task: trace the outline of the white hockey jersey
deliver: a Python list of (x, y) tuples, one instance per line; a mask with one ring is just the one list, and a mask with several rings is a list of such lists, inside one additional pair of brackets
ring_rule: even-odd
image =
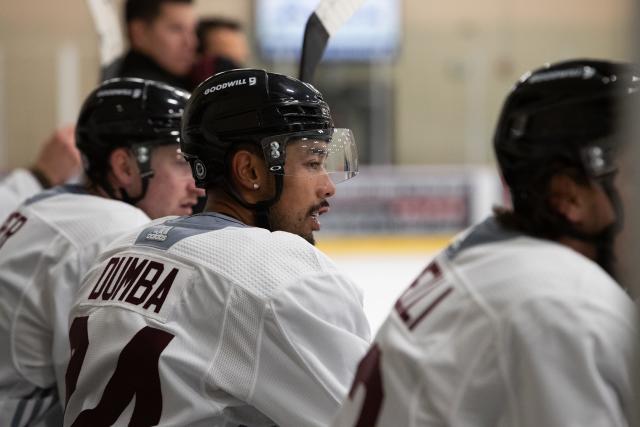
[(563, 245), (506, 231), (491, 218), (473, 229), (436, 258), (397, 301), (393, 310), (379, 331), (369, 352), (361, 362), (349, 395), (333, 425), (367, 427), (429, 426), (476, 427), (566, 427), (570, 426), (615, 427), (630, 425), (635, 404), (632, 391), (633, 353), (638, 334), (636, 308), (624, 291), (595, 263)]
[(150, 221), (142, 211), (122, 202), (86, 194), (80, 186), (62, 186), (40, 193), (7, 217), (0, 229), (0, 426), (61, 425), (64, 399), (58, 399), (58, 395), (64, 392), (64, 375), (69, 355), (68, 326), (68, 313), (83, 276), (95, 260), (99, 251), (117, 235)]
[(209, 213), (162, 220), (117, 242), (103, 253), (98, 263), (86, 277), (71, 314), (70, 339), (74, 353), (67, 372), (67, 392), (70, 396), (65, 415), (65, 426), (126, 425), (191, 426), (328, 426), (347, 391), (358, 362), (369, 346), (369, 326), (362, 308), (362, 295), (355, 285), (340, 273), (328, 258), (297, 235), (248, 227), (224, 215)]
[(25, 169), (18, 168), (14, 170), (0, 181), (0, 224), (4, 221), (7, 215), (19, 206), (23, 201), (41, 191), (42, 189), (41, 185), (31, 173)]

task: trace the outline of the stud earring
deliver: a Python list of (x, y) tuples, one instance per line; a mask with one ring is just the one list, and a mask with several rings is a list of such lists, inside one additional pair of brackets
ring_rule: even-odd
[(253, 189), (255, 190), (259, 189), (260, 186), (258, 185), (260, 184), (254, 183), (253, 184)]

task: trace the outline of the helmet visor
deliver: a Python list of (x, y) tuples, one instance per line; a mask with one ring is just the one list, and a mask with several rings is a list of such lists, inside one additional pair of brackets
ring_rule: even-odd
[(353, 178), (358, 172), (358, 163), (357, 148), (354, 137), (350, 129), (339, 128), (308, 131), (268, 137), (260, 141), (270, 171), (274, 174), (293, 176), (307, 176), (328, 175), (335, 184)]

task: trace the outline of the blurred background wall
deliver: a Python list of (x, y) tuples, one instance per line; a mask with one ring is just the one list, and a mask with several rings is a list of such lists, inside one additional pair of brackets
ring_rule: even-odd
[[(319, 245), (365, 290), (365, 309), (374, 331), (386, 315), (394, 299), (453, 233), (482, 218), (501, 197), (491, 146), (492, 131), (502, 102), (509, 88), (523, 72), (542, 64), (572, 57), (595, 57), (624, 60), (635, 57), (630, 49), (632, 0), (511, 0), (457, 1), (397, 0), (400, 12), (400, 38), (395, 56), (374, 62), (350, 61), (325, 62), (317, 69), (315, 84), (328, 98), (337, 125), (353, 128), (364, 169), (358, 178), (343, 186), (332, 201), (332, 214), (322, 218), (323, 230)], [(98, 82), (100, 64), (99, 41), (86, 0), (0, 0), (0, 173), (31, 163), (42, 140), (57, 126), (75, 121), (81, 102)], [(296, 61), (277, 60), (261, 54), (256, 34), (258, 0), (194, 0), (200, 17), (215, 15), (238, 19), (245, 27), (254, 52), (247, 65), (297, 75)], [(115, 2), (120, 13), (123, 0), (101, 0)]]
[[(401, 7), (401, 38), (399, 52), (392, 62), (333, 64), (319, 68), (316, 83), (334, 103), (347, 102), (353, 105), (338, 120), (349, 121), (360, 139), (363, 162), (373, 164), (487, 164), (492, 162), (490, 139), (500, 104), (507, 90), (524, 71), (548, 61), (571, 57), (629, 58), (631, 0), (537, 0), (500, 0), (440, 2), (424, 0), (399, 0)], [(26, 165), (34, 156), (39, 143), (57, 125), (74, 121), (81, 101), (97, 82), (99, 65), (98, 41), (85, 0), (0, 0), (0, 170)], [(249, 65), (264, 66), (276, 71), (295, 73), (297, 68), (293, 63), (264, 62), (258, 54), (254, 37), (254, 2), (250, 0), (195, 0), (199, 15), (221, 15), (235, 18), (244, 23), (255, 50)]]

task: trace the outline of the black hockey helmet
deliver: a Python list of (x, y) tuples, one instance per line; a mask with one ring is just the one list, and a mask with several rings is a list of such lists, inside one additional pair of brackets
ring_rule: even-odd
[[(324, 154), (324, 170), (337, 182), (353, 177), (357, 172), (357, 150), (351, 130), (334, 128), (329, 108), (319, 91), (309, 84), (288, 76), (257, 69), (237, 69), (219, 73), (202, 82), (194, 91), (186, 107), (182, 122), (181, 150), (191, 165), (196, 184), (201, 187), (220, 185), (239, 202), (264, 216), (267, 209), (279, 199), (283, 183), (282, 177), (287, 174), (286, 157), (287, 150), (293, 147)], [(276, 195), (256, 205), (248, 205), (235, 191), (227, 181), (227, 157), (234, 145), (242, 143), (254, 143), (262, 150), (268, 169), (276, 178)]]
[(152, 147), (160, 145), (179, 144), (180, 136), (180, 120), (189, 95), (185, 92), (165, 84), (154, 81), (131, 78), (115, 78), (103, 82), (87, 97), (81, 109), (76, 128), (76, 144), (83, 156), (85, 170), (92, 182), (101, 185), (113, 198), (113, 192), (106, 179), (109, 155), (115, 148), (128, 147), (133, 151), (141, 172), (144, 190), (141, 195), (132, 200), (125, 195), (126, 202), (134, 203), (144, 197), (149, 179), (153, 174), (150, 164)]
[(572, 60), (546, 66), (524, 75), (517, 83), (505, 101), (497, 126), (494, 138), (494, 147), (501, 172), (510, 190), (515, 211), (527, 209), (527, 200), (531, 192), (542, 190), (534, 187), (534, 178), (550, 171), (553, 164), (559, 162), (577, 167), (589, 178), (602, 178), (616, 171), (613, 154), (623, 140), (620, 136), (626, 98), (637, 92), (640, 73), (637, 67), (627, 64), (593, 60)]
[[(530, 230), (534, 235), (567, 236), (593, 245), (596, 250), (595, 262), (615, 277), (614, 239), (623, 224), (623, 207), (613, 179), (617, 170), (616, 152), (625, 141), (624, 119), (631, 100), (637, 96), (639, 77), (638, 68), (630, 64), (591, 60), (573, 60), (549, 65), (524, 75), (515, 86), (506, 100), (494, 135), (494, 148), (503, 177), (509, 187), (515, 214), (529, 219), (534, 218), (535, 227)], [(598, 231), (586, 232), (578, 229), (563, 216), (548, 207), (548, 185), (550, 177), (567, 169), (575, 169), (582, 177), (593, 181), (603, 189), (616, 213), (615, 221)]]

